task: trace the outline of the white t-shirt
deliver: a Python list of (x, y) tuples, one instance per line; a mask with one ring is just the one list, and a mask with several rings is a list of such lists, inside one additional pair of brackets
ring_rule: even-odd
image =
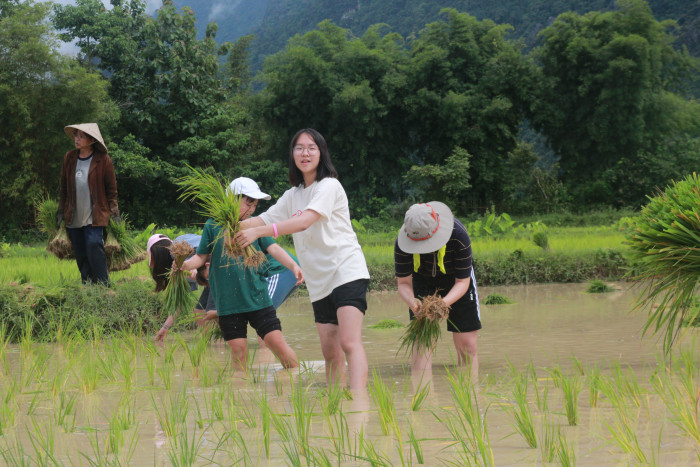
[(301, 185), (287, 190), (277, 202), (264, 213), (259, 216), (265, 224), (278, 223), (299, 215), (304, 211), (310, 209), (320, 214), (320, 218), (304, 231), (292, 234), (297, 256), (304, 275), (311, 302), (317, 301), (327, 296), (338, 286), (360, 279), (369, 279), (369, 274), (363, 253), (351, 224), (346, 193), (338, 180), (329, 176), (305, 188)]

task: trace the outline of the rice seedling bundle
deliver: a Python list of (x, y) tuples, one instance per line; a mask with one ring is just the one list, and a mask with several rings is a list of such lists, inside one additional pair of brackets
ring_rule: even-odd
[(182, 265), (187, 258), (195, 253), (194, 248), (186, 242), (180, 241), (172, 244), (170, 249), (175, 261), (177, 268), (171, 275), (164, 293), (164, 310), (171, 315), (175, 315), (181, 312), (187, 312), (192, 309), (195, 303), (195, 298), (190, 290), (190, 286), (187, 280), (188, 272), (181, 269)]
[(220, 237), (224, 240), (224, 253), (230, 258), (238, 258), (243, 257), (244, 266), (254, 269), (266, 262), (265, 254), (250, 245), (244, 248), (240, 247), (233, 239), (240, 230), (240, 217), (241, 195), (234, 194), (218, 176), (187, 166), (191, 170), (191, 174), (176, 180), (182, 192), (179, 199), (186, 200), (196, 200), (200, 205), (200, 213), (212, 219), (221, 229)]
[(51, 253), (60, 259), (70, 259), (74, 258), (72, 245), (66, 231), (64, 223), (57, 223), (58, 202), (50, 197), (44, 197), (36, 205), (36, 220), (39, 226), (40, 230), (46, 233), (48, 242), (46, 248)]
[(680, 334), (682, 323), (688, 319), (700, 279), (700, 179), (697, 174), (693, 173), (680, 182), (676, 182), (655, 196), (649, 198), (649, 202), (634, 220), (633, 227), (627, 236), (632, 252), (632, 259), (637, 262), (634, 278), (643, 281), (644, 289), (637, 301), (636, 309), (649, 308), (649, 315), (644, 331), (652, 329), (654, 334), (664, 328), (664, 349), (668, 352)]
[(120, 222), (116, 222), (111, 218), (107, 227), (107, 238), (105, 242), (105, 252), (107, 257), (108, 267), (110, 271), (124, 270), (129, 268), (131, 265), (146, 259), (146, 253), (129, 233), (127, 229), (127, 223), (125, 215)]
[(411, 321), (401, 339), (401, 344), (399, 350), (405, 349), (406, 352), (422, 349), (432, 352), (436, 346), (441, 334), (441, 323), (449, 314), (450, 307), (444, 301), (437, 293), (423, 298), (418, 308), (414, 313), (415, 319)]

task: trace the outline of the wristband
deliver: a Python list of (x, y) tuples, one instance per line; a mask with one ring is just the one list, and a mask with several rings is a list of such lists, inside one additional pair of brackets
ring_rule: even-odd
[(278, 236), (278, 231), (275, 223), (272, 224), (273, 230), (273, 234), (274, 232), (273, 238), (277, 238)]

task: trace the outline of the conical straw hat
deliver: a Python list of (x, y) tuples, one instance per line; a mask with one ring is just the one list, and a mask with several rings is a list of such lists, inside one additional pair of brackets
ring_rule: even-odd
[(82, 131), (96, 140), (99, 144), (104, 152), (107, 152), (107, 149), (101, 134), (97, 123), (85, 123), (81, 124), (75, 124), (66, 126), (64, 130), (69, 137), (73, 139), (73, 133), (76, 129)]

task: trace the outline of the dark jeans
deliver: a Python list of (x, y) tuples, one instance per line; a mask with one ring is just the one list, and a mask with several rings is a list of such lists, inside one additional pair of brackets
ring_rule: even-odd
[(80, 228), (67, 228), (68, 235), (72, 243), (77, 264), (81, 274), (81, 279), (84, 284), (89, 282), (96, 283), (100, 283), (109, 287), (109, 280), (106, 257), (103, 238), (103, 227), (95, 227), (90, 225)]

